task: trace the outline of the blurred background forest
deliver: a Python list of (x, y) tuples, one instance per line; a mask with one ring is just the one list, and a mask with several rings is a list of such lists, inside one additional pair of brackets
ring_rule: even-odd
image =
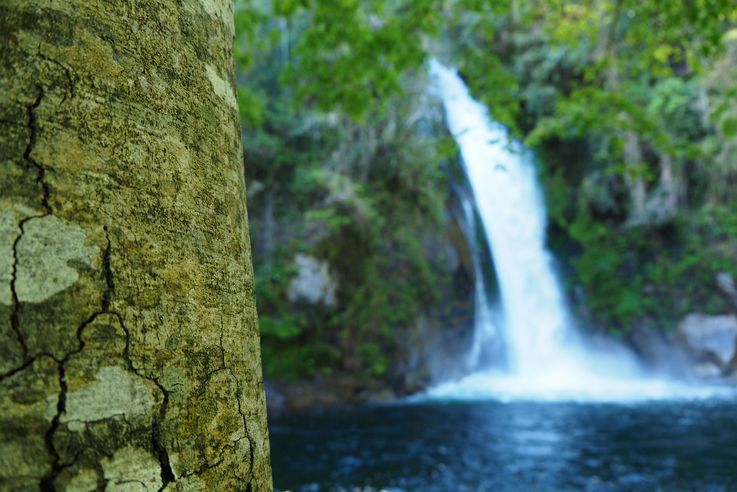
[(453, 372), (445, 362), (467, 344), (473, 317), (475, 268), (460, 199), (468, 190), (452, 139), (445, 128), (441, 106), (431, 92), (426, 62), (431, 55), (458, 69), (476, 98), (487, 105), (491, 115), (536, 152), (549, 212), (548, 241), (559, 262), (571, 303), (589, 331), (605, 331), (626, 338), (638, 330), (668, 331), (689, 312), (724, 313), (732, 309), (714, 284), (715, 273), (737, 273), (737, 12), (733, 0), (658, 1), (654, 0), (499, 0), (238, 0), (236, 4), (236, 53), (250, 219), (266, 380), (314, 380), (336, 387), (341, 400), (358, 400), (387, 390), (397, 395), (419, 390), (440, 372)]

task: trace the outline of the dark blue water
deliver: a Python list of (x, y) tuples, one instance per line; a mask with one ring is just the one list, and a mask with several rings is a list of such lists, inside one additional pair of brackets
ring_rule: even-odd
[(365, 408), (316, 414), (289, 415), (272, 418), (270, 424), (274, 480), (276, 489), (298, 491), (353, 490), (358, 487), (408, 491), (563, 491), (571, 490), (610, 491), (737, 491), (737, 401), (715, 401), (701, 402), (655, 402), (630, 405), (606, 404), (495, 402), (428, 404)]

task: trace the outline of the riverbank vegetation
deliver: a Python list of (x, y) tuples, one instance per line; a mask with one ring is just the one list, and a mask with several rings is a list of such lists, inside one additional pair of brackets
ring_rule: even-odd
[(667, 328), (689, 311), (724, 312), (728, 309), (713, 284), (717, 271), (737, 272), (737, 97), (737, 8), (728, 0), (671, 3), (627, 0), (458, 1), (239, 0), (236, 10), (238, 77), (261, 328), (267, 376), (284, 379), (350, 372), (360, 379), (393, 381), (419, 333), (420, 320), (431, 318), (430, 326), (468, 326), (473, 271), (453, 214), (453, 187), (463, 183), (456, 166), (454, 145), (445, 132), (438, 104), (430, 94), (425, 62), (430, 55), (457, 66), (476, 98), (487, 104), (492, 115), (537, 152), (549, 210), (549, 242), (562, 264), (571, 297), (588, 315), (591, 326), (624, 333), (638, 323)]

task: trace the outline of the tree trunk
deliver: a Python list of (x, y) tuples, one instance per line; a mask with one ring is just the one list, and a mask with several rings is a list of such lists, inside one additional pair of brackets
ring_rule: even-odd
[(239, 122), (232, 59), (233, 24), (230, 0), (2, 0), (0, 12), (0, 372), (0, 490), (271, 490), (263, 385), (247, 224)]

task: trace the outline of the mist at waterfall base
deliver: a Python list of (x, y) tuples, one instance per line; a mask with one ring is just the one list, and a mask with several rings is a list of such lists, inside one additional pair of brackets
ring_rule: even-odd
[[(431, 70), (445, 108), (449, 129), (457, 140), (474, 197), (462, 204), (467, 217), (478, 213), (492, 255), (500, 299), (490, 300), (484, 278), (476, 278), (476, 325), (472, 345), (461, 361), (470, 372), (463, 380), (441, 383), (419, 397), (395, 404), (270, 417), (270, 437), (276, 490), (389, 492), (412, 491), (568, 491), (737, 490), (737, 428), (734, 393), (726, 387), (685, 384), (647, 374), (622, 346), (593, 344), (581, 336), (570, 317), (553, 269), (553, 260), (545, 248), (545, 211), (532, 160), (518, 144), (508, 139), (505, 129), (491, 122), (484, 108), (472, 100), (457, 73), (434, 62)], [(477, 272), (483, 272), (480, 247), (473, 260)], [(501, 352), (505, 363), (497, 363)]]

